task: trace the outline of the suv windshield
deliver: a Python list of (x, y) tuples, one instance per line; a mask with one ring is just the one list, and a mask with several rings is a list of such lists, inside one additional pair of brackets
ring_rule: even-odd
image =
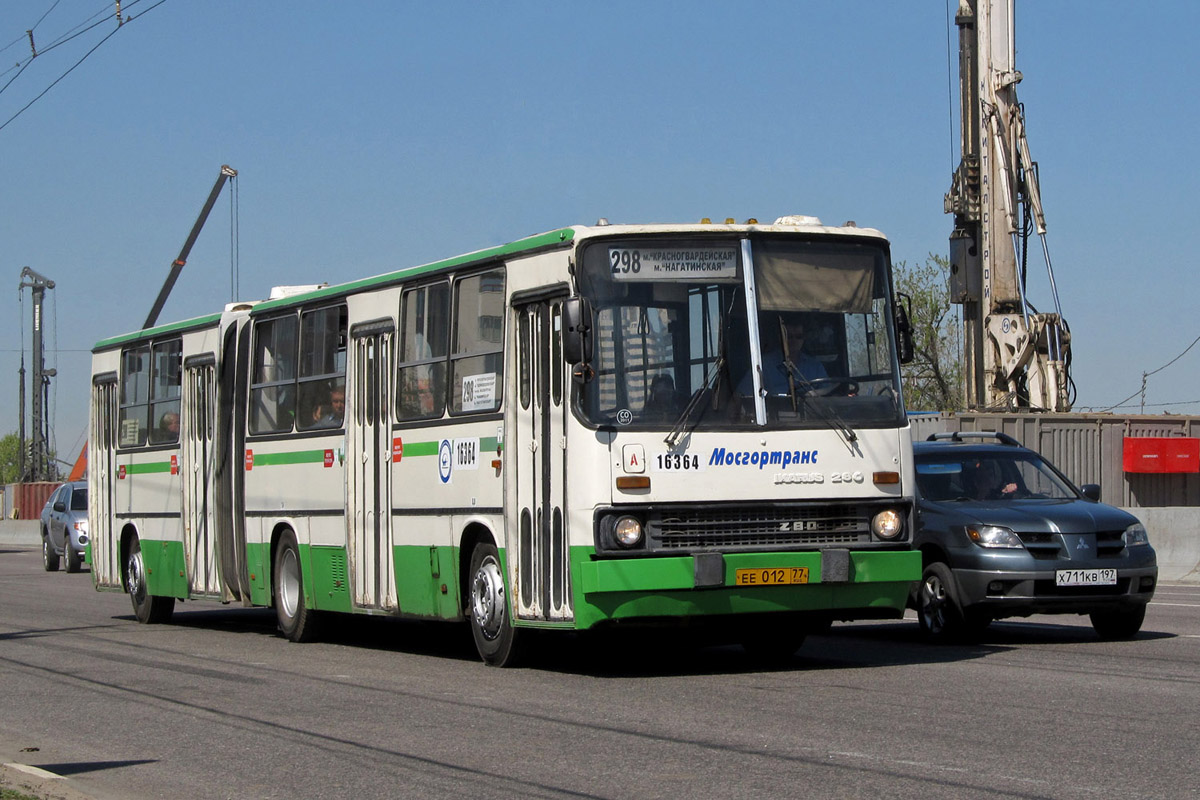
[(612, 239), (588, 244), (582, 249), (581, 290), (591, 298), (596, 314), (595, 379), (581, 387), (577, 409), (591, 424), (666, 429), (685, 421), (690, 429), (856, 427), (889, 427), (903, 424), (892, 330), (887, 252), (882, 241), (800, 239), (794, 236), (713, 237)]
[(916, 458), (916, 475), (919, 492), (925, 499), (937, 502), (950, 501), (1000, 501), (1030, 499), (1076, 499), (1079, 494), (1042, 459), (1034, 453), (982, 452), (963, 452), (947, 446), (945, 452), (919, 453)]

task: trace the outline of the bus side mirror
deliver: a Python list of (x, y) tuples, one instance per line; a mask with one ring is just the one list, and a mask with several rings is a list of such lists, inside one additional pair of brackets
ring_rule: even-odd
[[(895, 314), (895, 325), (897, 337), (897, 347), (899, 361), (904, 364), (910, 363), (914, 357), (914, 351), (911, 321), (911, 297), (903, 293), (897, 293), (897, 300), (894, 304)], [(904, 299), (904, 304), (898, 301)]]
[(582, 297), (573, 297), (566, 300), (563, 307), (563, 355), (566, 362), (576, 367), (574, 374), (577, 379), (588, 380), (593, 373), (589, 365), (594, 353), (593, 311), (589, 301)]

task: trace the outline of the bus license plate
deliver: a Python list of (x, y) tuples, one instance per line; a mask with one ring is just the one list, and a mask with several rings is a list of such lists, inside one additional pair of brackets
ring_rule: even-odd
[(735, 585), (742, 586), (758, 586), (807, 584), (809, 580), (809, 569), (805, 567), (785, 567), (781, 568), (751, 568), (735, 570)]
[(1108, 569), (1082, 569), (1056, 570), (1056, 586), (1064, 586), (1116, 585), (1117, 581), (1117, 569), (1106, 568)]

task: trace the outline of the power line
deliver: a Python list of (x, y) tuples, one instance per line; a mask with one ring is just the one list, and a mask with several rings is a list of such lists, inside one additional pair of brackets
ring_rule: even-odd
[[(78, 67), (94, 52), (120, 30), (124, 27), (124, 24), (140, 17), (167, 1), (159, 0), (137, 15), (127, 15), (123, 20), (118, 19), (117, 26), (86, 53), (73, 65), (0, 126), (0, 132), (21, 115)], [(82, 31), (53, 43), (45, 51), (54, 48), (103, 23), (101, 20)], [(34, 53), (21, 69), (0, 91), (1, 94), (39, 54)], [(141, 0), (132, 0), (129, 6), (135, 5)]]
[[(1116, 404), (1100, 410), (1102, 413), (1108, 411), (1126, 406), (1124, 405), (1134, 398), (1140, 395), (1144, 396), (1146, 388), (1146, 379), (1164, 370), (1176, 362), (1185, 355), (1198, 343), (1200, 343), (1200, 335), (1178, 355), (1162, 366), (1152, 371), (1143, 373), (1141, 387), (1131, 395)], [(1147, 404), (1143, 403), (1139, 404), (1144, 408)]]

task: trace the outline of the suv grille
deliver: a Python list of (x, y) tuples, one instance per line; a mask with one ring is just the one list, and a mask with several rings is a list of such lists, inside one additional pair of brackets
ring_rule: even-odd
[[(1046, 560), (1053, 560), (1061, 558), (1065, 552), (1061, 535), (1056, 533), (1042, 532), (1018, 532), (1017, 534), (1028, 551), (1035, 559)], [(1123, 531), (1099, 531), (1095, 535), (1096, 556), (1101, 557), (1117, 557), (1124, 549)]]

